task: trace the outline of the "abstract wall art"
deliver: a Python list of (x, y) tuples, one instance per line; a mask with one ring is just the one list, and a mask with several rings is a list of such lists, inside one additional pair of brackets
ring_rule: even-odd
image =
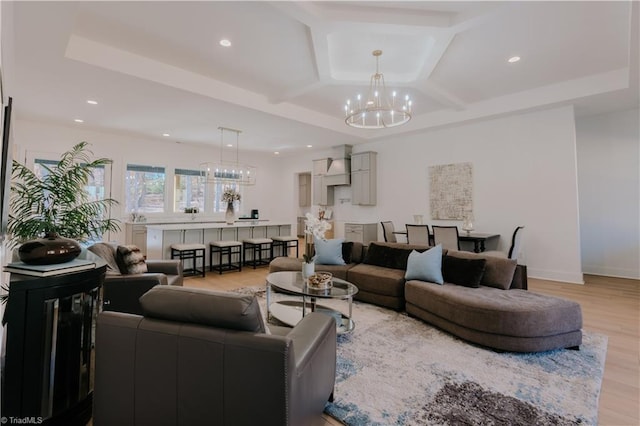
[(431, 218), (434, 220), (462, 220), (465, 214), (473, 210), (472, 196), (473, 192), (473, 164), (468, 162), (466, 163), (460, 163), (429, 166), (430, 192), (430, 204)]

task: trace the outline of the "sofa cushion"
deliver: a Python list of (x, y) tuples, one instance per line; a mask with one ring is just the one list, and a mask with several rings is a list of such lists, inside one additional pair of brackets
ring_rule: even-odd
[(147, 273), (148, 269), (143, 255), (138, 247), (134, 245), (119, 245), (116, 250), (116, 261), (120, 269), (121, 273), (126, 275), (131, 274), (138, 274)]
[[(302, 270), (302, 259), (290, 257), (278, 257), (269, 263), (269, 272), (289, 271), (293, 271), (297, 272)], [(329, 272), (336, 278), (347, 280), (347, 271), (352, 267), (356, 265), (352, 263), (344, 265), (323, 265), (315, 263), (315, 272)]]
[(368, 248), (363, 263), (383, 267), (404, 270), (407, 268), (407, 261), (410, 253), (414, 250), (422, 252), (429, 248), (425, 246), (418, 246), (418, 248), (405, 244), (401, 246), (395, 245), (384, 244), (376, 242), (372, 242)]
[(326, 265), (345, 265), (346, 263), (343, 258), (342, 253), (342, 249), (343, 239), (318, 239), (316, 238), (314, 242), (315, 250), (315, 262)]
[(414, 279), (427, 281), (439, 284), (444, 284), (442, 269), (442, 245), (437, 245), (437, 246), (421, 253), (415, 250), (411, 251), (408, 257), (407, 264), (407, 268), (405, 274), (405, 279), (408, 280)]
[(140, 297), (140, 303), (145, 317), (204, 325), (222, 328), (265, 333), (265, 326), (257, 300), (254, 295), (247, 295), (194, 288), (170, 286), (156, 286)]
[(87, 249), (101, 258), (106, 262), (107, 266), (106, 275), (121, 275), (120, 268), (116, 260), (116, 246), (106, 243), (101, 242), (93, 245)]
[(516, 289), (507, 291), (483, 286), (477, 289), (464, 287), (446, 283), (441, 286), (414, 280), (406, 282), (405, 294), (407, 303), (466, 328), (506, 336), (531, 337), (552, 336), (582, 329), (582, 318), (580, 305), (573, 301)]
[(453, 257), (469, 259), (485, 259), (486, 261), (484, 274), (483, 275), (481, 284), (485, 286), (493, 287), (505, 290), (509, 289), (513, 280), (514, 274), (516, 268), (517, 262), (516, 260), (501, 258), (468, 252), (458, 251), (451, 251), (447, 254)]
[(484, 274), (486, 261), (485, 259), (468, 259), (460, 258), (448, 255), (444, 257), (442, 266), (444, 279), (446, 282), (473, 288), (477, 288), (479, 287)]
[(385, 295), (404, 298), (404, 285), (405, 281), (404, 277), (405, 271), (402, 270), (361, 263), (355, 266), (347, 271), (347, 280), (357, 286), (359, 290)]

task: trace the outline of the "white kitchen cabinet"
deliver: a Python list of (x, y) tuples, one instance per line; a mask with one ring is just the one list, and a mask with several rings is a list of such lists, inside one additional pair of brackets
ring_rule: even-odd
[(133, 245), (137, 246), (140, 250), (142, 254), (146, 256), (147, 248), (147, 232), (145, 224), (133, 223), (125, 223), (125, 243), (128, 245)]
[(351, 155), (351, 173), (352, 205), (376, 205), (377, 201), (377, 153), (369, 151)]
[(365, 245), (369, 245), (369, 243), (373, 241), (377, 241), (378, 229), (378, 223), (345, 223), (345, 241), (359, 242)]

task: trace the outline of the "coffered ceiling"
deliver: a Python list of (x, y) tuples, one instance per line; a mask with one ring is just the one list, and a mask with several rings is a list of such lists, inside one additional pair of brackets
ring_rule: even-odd
[[(242, 129), (241, 149), (288, 153), (349, 143), (353, 144), (390, 135), (560, 104), (575, 103), (577, 114), (590, 114), (638, 106), (638, 3), (626, 1), (484, 2), (430, 1), (394, 2), (208, 2), (202, 1), (2, 2), (3, 77), (5, 94), (13, 97), (16, 115), (29, 119), (125, 133), (152, 139), (169, 139), (189, 143), (216, 144), (219, 139), (218, 126)], [(407, 125), (391, 129), (375, 130), (352, 129), (344, 124), (344, 102), (359, 92), (364, 95), (376, 64), (371, 51), (381, 49), (380, 67), (389, 88), (412, 97), (414, 116)], [(228, 39), (232, 46), (222, 47), (219, 40)], [(522, 57), (517, 63), (506, 62), (512, 56)], [(86, 104), (88, 99), (99, 101), (97, 105)]]

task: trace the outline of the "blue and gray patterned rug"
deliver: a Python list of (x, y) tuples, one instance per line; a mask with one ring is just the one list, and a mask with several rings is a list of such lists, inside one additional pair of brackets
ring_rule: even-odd
[[(348, 425), (540, 425), (597, 424), (598, 400), (603, 374), (607, 343), (606, 336), (585, 331), (580, 351), (559, 350), (533, 354), (499, 353), (464, 342), (421, 321), (393, 311), (367, 304), (354, 302), (353, 315), (356, 326), (354, 332), (338, 337), (337, 372), (334, 402), (326, 405), (325, 412)], [(331, 301), (327, 305), (346, 312), (346, 301)], [(292, 297), (276, 295), (276, 299)]]

